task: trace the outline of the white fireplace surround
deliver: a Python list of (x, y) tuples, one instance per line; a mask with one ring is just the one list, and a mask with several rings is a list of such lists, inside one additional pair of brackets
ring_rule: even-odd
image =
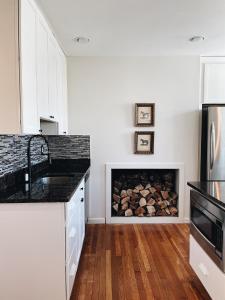
[[(106, 223), (110, 224), (117, 224), (122, 223), (126, 224), (137, 223), (183, 223), (187, 221), (184, 218), (184, 201), (185, 197), (184, 192), (184, 163), (106, 163)], [(112, 184), (111, 177), (113, 169), (170, 169), (174, 169), (178, 171), (178, 177), (177, 181), (178, 187), (177, 186), (178, 198), (178, 216), (176, 217), (157, 216), (151, 217), (112, 217), (111, 214), (112, 189)]]

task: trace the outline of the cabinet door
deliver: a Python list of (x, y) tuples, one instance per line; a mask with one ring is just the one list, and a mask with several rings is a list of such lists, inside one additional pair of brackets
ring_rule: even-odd
[(80, 211), (80, 252), (82, 249), (85, 233), (85, 205), (84, 196), (82, 196), (83, 201), (81, 202)]
[(213, 261), (197, 242), (191, 234), (190, 239), (190, 251), (189, 260), (190, 264), (210, 296), (215, 300), (225, 300), (225, 284), (224, 286), (225, 279), (225, 275), (217, 266)]
[(58, 98), (57, 91), (57, 43), (52, 39), (54, 38), (49, 36), (48, 41), (48, 81), (49, 87), (48, 91), (49, 105), (49, 118), (53, 120), (53, 121), (57, 121), (58, 117), (57, 112), (57, 96)]
[(79, 220), (79, 254), (80, 254), (82, 249), (85, 233), (85, 195), (84, 191), (85, 192), (84, 188), (85, 188), (84, 184), (84, 180), (83, 180), (80, 185), (79, 188), (80, 197)]
[(63, 132), (64, 134), (68, 134), (68, 96), (67, 91), (68, 93), (67, 80), (67, 61), (65, 56), (64, 55), (62, 60), (63, 66), (63, 71), (62, 69), (63, 79), (62, 77), (63, 81)]
[(22, 132), (32, 134), (38, 133), (40, 126), (38, 118), (37, 98), (36, 95), (37, 91), (36, 88), (36, 14), (34, 8), (28, 0), (22, 0), (21, 3), (20, 28), (21, 68), (21, 98), (22, 110), (21, 114), (22, 118)]
[(67, 70), (66, 59), (63, 53), (62, 54), (60, 50), (58, 57), (58, 79), (57, 77), (58, 84), (58, 100), (59, 118), (59, 134), (68, 134), (67, 114)]
[(39, 117), (44, 118), (49, 118), (49, 113), (48, 92), (48, 32), (45, 27), (40, 17), (38, 17), (37, 20), (37, 95), (38, 111)]
[(79, 190), (77, 190), (70, 201), (66, 205), (67, 212), (66, 215), (67, 220), (66, 221), (67, 226), (66, 235), (66, 270), (67, 292), (67, 299), (69, 300), (74, 283), (74, 281), (79, 262), (80, 252), (79, 248), (80, 246), (80, 212), (81, 208), (80, 201), (80, 195)]
[(203, 94), (204, 100), (203, 98), (204, 103), (225, 103), (225, 63), (206, 63), (204, 66), (204, 71), (203, 69), (204, 74), (204, 78), (203, 82), (204, 86), (204, 96)]
[(75, 194), (75, 199), (76, 201), (74, 207), (73, 223), (76, 230), (77, 235), (76, 242), (73, 246), (74, 251), (73, 252), (73, 259), (76, 265), (78, 266), (81, 252), (83, 244), (85, 230), (84, 232), (84, 221), (85, 223), (84, 216), (84, 199), (82, 194), (80, 191), (81, 186), (79, 186), (78, 189)]
[(83, 180), (72, 197), (70, 201), (66, 205), (66, 245), (66, 267), (67, 289), (67, 299), (69, 300), (78, 266), (84, 238), (85, 232), (85, 211), (84, 206), (85, 208), (84, 197), (84, 180)]
[[(76, 191), (69, 203), (66, 204), (67, 209), (66, 218), (67, 218), (66, 223), (66, 229), (67, 227), (66, 234), (66, 260), (69, 264), (72, 258), (77, 265), (78, 260), (78, 256), (79, 238), (79, 211), (80, 209), (79, 196)], [(73, 259), (72, 257), (73, 254)]]

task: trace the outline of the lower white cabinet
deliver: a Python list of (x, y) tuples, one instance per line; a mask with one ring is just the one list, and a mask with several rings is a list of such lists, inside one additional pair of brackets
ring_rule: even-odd
[(66, 229), (66, 267), (67, 283), (67, 287), (68, 295), (70, 296), (72, 290), (75, 277), (78, 266), (79, 261), (84, 239), (85, 233), (85, 227), (84, 194), (84, 179), (79, 186), (76, 192), (68, 204), (66, 208), (66, 218), (67, 222)]
[(70, 295), (72, 290), (82, 248), (85, 231), (84, 204), (84, 182), (83, 180), (68, 203), (52, 203), (0, 204), (0, 238), (1, 242), (0, 257), (0, 299), (9, 300), (19, 299), (28, 300), (70, 300)]
[(190, 264), (206, 289), (213, 300), (225, 300), (225, 273), (223, 273), (209, 257), (206, 253), (191, 235), (190, 238)]

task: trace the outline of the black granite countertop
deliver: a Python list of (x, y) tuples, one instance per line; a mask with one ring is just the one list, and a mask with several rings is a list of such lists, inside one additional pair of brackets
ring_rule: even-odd
[(30, 185), (24, 182), (24, 171), (17, 174), (11, 174), (10, 179), (6, 179), (11, 183), (8, 187), (4, 184), (4, 189), (0, 189), (0, 203), (28, 203), (51, 202), (68, 202), (71, 198), (83, 178), (88, 175), (90, 164), (90, 160), (86, 159), (80, 160), (53, 160), (52, 164), (50, 165), (41, 166), (39, 171), (36, 166), (36, 168), (33, 180)]
[(193, 189), (197, 191), (207, 198), (210, 201), (214, 203), (218, 206), (222, 207), (224, 210), (225, 206), (225, 181), (199, 181), (197, 182), (188, 182), (187, 184)]

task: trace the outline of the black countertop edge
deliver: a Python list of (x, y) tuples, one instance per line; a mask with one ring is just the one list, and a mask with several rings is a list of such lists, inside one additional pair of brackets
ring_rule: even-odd
[(213, 184), (217, 184), (221, 185), (222, 184), (225, 189), (225, 181), (200, 181), (198, 182), (187, 182), (187, 185), (201, 194), (209, 201), (211, 202), (220, 208), (223, 208), (221, 209), (225, 210), (225, 194), (221, 195), (223, 197), (221, 198), (220, 196), (220, 198), (211, 191), (210, 192), (210, 188)]
[[(24, 172), (23, 177), (22, 183), (15, 184), (3, 190), (0, 190), (0, 203), (29, 203), (68, 202), (76, 191), (83, 178), (87, 178), (89, 176), (90, 164), (90, 160), (53, 160), (52, 166), (48, 166), (40, 169), (42, 170), (36, 173), (32, 182), (31, 185), (24, 183)], [(60, 180), (56, 183), (43, 182), (42, 176), (52, 176), (54, 177), (69, 176), (68, 180), (64, 182)]]

